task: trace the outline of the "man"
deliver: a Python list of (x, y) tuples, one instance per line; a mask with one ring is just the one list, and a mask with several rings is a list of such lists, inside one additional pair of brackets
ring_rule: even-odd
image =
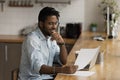
[(57, 62), (61, 64), (61, 65), (65, 65), (67, 60), (67, 53), (64, 40), (63, 39), (60, 34), (56, 32), (57, 28), (59, 24), (59, 12), (57, 11), (53, 8), (49, 7), (44, 7), (40, 12), (38, 18), (38, 27), (33, 31), (28, 34), (24, 42), (23, 43), (22, 50), (22, 54), (20, 68), (19, 76), (19, 80), (46, 80), (53, 79), (52, 74), (62, 73), (66, 73), (70, 74), (75, 72), (77, 70), (77, 66), (72, 65), (72, 66), (64, 66), (59, 67), (53, 66), (53, 62)]

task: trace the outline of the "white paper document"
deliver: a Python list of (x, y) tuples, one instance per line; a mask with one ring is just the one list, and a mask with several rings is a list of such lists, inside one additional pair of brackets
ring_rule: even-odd
[(77, 71), (73, 74), (68, 74), (60, 73), (58, 74), (65, 75), (75, 75), (76, 76), (87, 77), (92, 75), (96, 73), (95, 72), (89, 71)]
[(86, 49), (87, 48), (80, 49), (79, 53), (78, 54), (77, 58), (75, 62), (75, 65), (78, 65), (78, 70), (84, 69), (89, 63), (90, 67), (90, 68), (95, 65), (96, 60), (99, 52), (100, 47), (96, 47), (98, 48), (94, 48)]

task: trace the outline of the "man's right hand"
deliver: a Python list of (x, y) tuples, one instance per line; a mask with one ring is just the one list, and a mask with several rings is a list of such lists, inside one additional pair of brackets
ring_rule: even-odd
[(72, 74), (76, 72), (78, 67), (77, 65), (68, 65), (63, 67), (62, 68), (62, 73)]

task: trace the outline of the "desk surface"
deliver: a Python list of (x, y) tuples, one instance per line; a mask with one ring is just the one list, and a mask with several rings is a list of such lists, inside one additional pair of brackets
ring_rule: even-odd
[(107, 39), (103, 41), (97, 41), (92, 39), (93, 36), (101, 34), (100, 35), (106, 36), (104, 35), (106, 34), (100, 33), (96, 34), (96, 33), (85, 32), (87, 33), (82, 33), (82, 34), (76, 42), (68, 57), (67, 64), (67, 65), (71, 65), (74, 64), (76, 58), (75, 57), (75, 52), (76, 50), (80, 50), (80, 48), (94, 48), (100, 46), (101, 46), (100, 52), (101, 51), (105, 51), (104, 54), (104, 62), (101, 64), (96, 64), (92, 69), (91, 67), (90, 71), (94, 71), (96, 73), (93, 75), (88, 77), (76, 76), (70, 76), (69, 74), (69, 76), (58, 74), (57, 75), (55, 79), (56, 80), (120, 80), (120, 40), (116, 39)]

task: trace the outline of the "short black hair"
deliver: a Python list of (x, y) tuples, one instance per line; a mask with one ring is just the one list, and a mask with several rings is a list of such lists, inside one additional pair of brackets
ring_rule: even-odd
[(39, 12), (38, 19), (38, 24), (40, 20), (41, 21), (44, 22), (48, 16), (53, 16), (54, 14), (57, 18), (58, 19), (59, 19), (59, 15), (60, 16), (58, 11), (56, 10), (54, 9), (56, 8), (49, 7), (45, 7)]

